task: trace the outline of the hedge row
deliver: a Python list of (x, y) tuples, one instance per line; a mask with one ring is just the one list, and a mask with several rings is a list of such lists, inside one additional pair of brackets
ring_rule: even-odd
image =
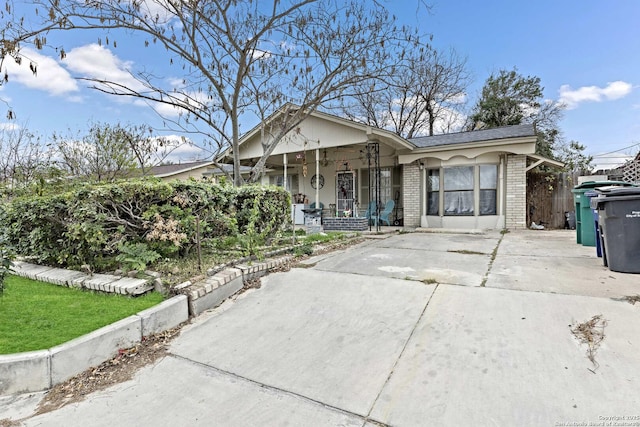
[(110, 266), (122, 246), (143, 243), (163, 257), (177, 256), (190, 250), (196, 244), (196, 230), (198, 224), (201, 239), (229, 236), (242, 236), (250, 241), (263, 242), (281, 229), (289, 220), (290, 195), (278, 187), (250, 186), (237, 188), (204, 182), (188, 181), (163, 182), (155, 180), (135, 180), (115, 184), (91, 185), (54, 195), (26, 196), (4, 203), (0, 210), (0, 219), (6, 240), (19, 254), (31, 257), (42, 264), (76, 267), (86, 264), (93, 266)]

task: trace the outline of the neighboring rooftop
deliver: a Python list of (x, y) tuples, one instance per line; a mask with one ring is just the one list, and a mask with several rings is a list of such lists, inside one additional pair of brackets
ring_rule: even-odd
[(171, 164), (155, 166), (151, 169), (151, 174), (157, 177), (167, 177), (195, 169), (212, 165), (214, 163), (211, 161), (196, 161), (194, 162)]
[(488, 129), (437, 135), (410, 139), (408, 140), (419, 148), (423, 148), (440, 146), (458, 144), (486, 141), (501, 139), (535, 136), (535, 127), (531, 124), (525, 124), (523, 125), (517, 125)]
[[(190, 162), (162, 165), (151, 167), (151, 175), (160, 178), (168, 178), (183, 173), (199, 169), (203, 169), (202, 174), (203, 177), (214, 175), (219, 175), (225, 173), (233, 174), (233, 164), (217, 164), (212, 161), (196, 161), (194, 162)], [(240, 166), (240, 174), (247, 174), (253, 169), (248, 166)]]

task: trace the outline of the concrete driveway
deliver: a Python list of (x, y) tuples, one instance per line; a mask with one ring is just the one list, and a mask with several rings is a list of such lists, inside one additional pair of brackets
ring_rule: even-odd
[[(86, 401), (21, 421), (26, 426), (112, 426), (116, 425), (189, 426), (306, 426), (541, 425), (625, 425), (640, 425), (640, 304), (632, 305), (623, 298), (640, 294), (640, 275), (612, 273), (595, 258), (595, 249), (575, 244), (575, 232), (545, 230), (475, 235), (411, 233), (394, 235), (306, 261), (306, 267), (264, 277), (262, 289), (247, 293), (200, 317), (174, 341), (168, 357), (140, 371), (134, 379), (88, 397)], [(593, 349), (593, 363), (587, 356), (588, 344), (580, 343), (570, 329), (599, 315), (607, 321), (602, 342)]]

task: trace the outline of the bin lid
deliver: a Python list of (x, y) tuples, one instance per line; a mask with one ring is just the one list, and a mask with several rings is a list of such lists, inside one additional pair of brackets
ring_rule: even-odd
[(600, 196), (604, 197), (617, 196), (621, 196), (640, 195), (640, 187), (603, 187), (595, 190), (594, 192)]
[(640, 199), (640, 187), (604, 187), (596, 190), (599, 196), (591, 198), (591, 208), (597, 208), (601, 204), (616, 201)]
[(625, 181), (587, 181), (573, 188), (575, 189), (593, 189), (601, 187), (606, 187), (610, 186), (617, 187), (630, 187), (635, 185)]

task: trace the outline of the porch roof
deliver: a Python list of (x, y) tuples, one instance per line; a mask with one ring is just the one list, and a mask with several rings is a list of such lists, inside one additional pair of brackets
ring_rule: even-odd
[(414, 145), (419, 148), (439, 147), (448, 145), (463, 144), (478, 142), (527, 137), (536, 136), (534, 124), (523, 124), (489, 129), (452, 133), (414, 138), (409, 140)]
[(456, 156), (462, 156), (470, 159), (475, 158), (484, 154), (497, 152), (517, 154), (534, 155), (537, 137), (534, 126), (530, 124), (511, 126), (473, 131), (462, 132), (417, 138), (410, 140), (416, 148), (398, 155), (399, 164), (407, 164), (428, 157), (436, 158), (442, 160), (448, 160)]

